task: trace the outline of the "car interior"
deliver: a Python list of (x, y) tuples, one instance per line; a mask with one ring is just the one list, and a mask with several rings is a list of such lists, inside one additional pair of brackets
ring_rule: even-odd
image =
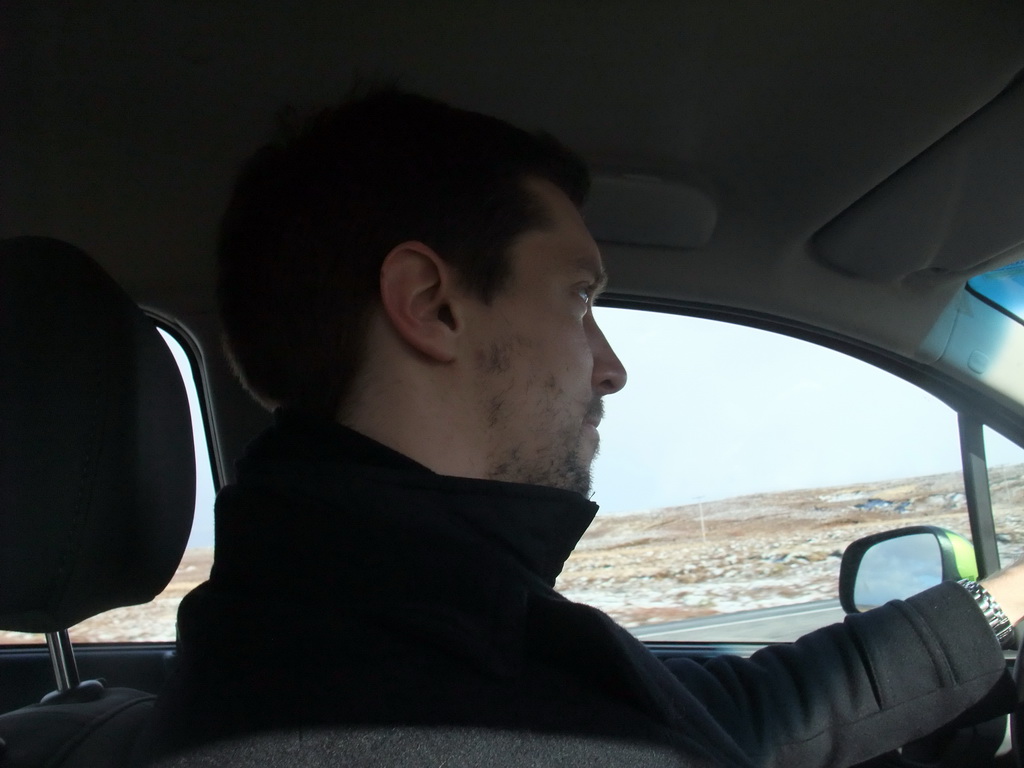
[[(85, 252), (55, 239), (25, 236), (0, 243), (4, 319), (1, 348), (9, 376), (5, 377), (4, 548), (0, 627), (45, 634), (56, 690), (6, 724), (4, 758), (13, 765), (38, 764), (40, 756), (74, 754), (75, 764), (126, 763), (132, 742), (118, 736), (138, 732), (156, 697), (139, 689), (108, 687), (96, 679), (82, 679), (67, 629), (84, 619), (113, 608), (150, 601), (169, 582), (185, 549), (195, 505), (195, 459), (189, 408), (177, 366), (151, 320)], [(8, 666), (5, 683), (18, 672)], [(84, 731), (91, 737), (78, 744)]]
[[(222, 350), (214, 297), (216, 229), (234, 176), (243, 160), (268, 139), (282, 110), (301, 112), (337, 101), (357, 82), (385, 82), (554, 135), (585, 158), (594, 176), (584, 214), (611, 275), (603, 305), (710, 319), (803, 339), (890, 372), (956, 411), (963, 465), (964, 510), (981, 576), (998, 569), (1002, 531), (994, 524), (983, 428), (1024, 447), (1024, 302), (1013, 304), (1024, 288), (1024, 5), (1009, 0), (834, 3), (668, 0), (628, 4), (613, 0), (531, 0), (507, 5), (459, 0), (284, 4), (272, 2), (16, 2), (0, 11), (0, 158), (0, 353), (3, 361), (0, 456), (0, 631), (38, 633), (0, 648), (0, 765), (123, 765), (174, 662), (174, 641), (71, 643), (67, 629), (110, 608), (148, 602), (169, 582), (182, 559), (197, 503), (193, 421), (207, 446), (213, 487), (231, 483), (235, 458), (271, 418), (239, 384)], [(1011, 765), (1024, 759), (1009, 746), (1004, 718), (987, 728), (946, 731), (919, 751), (941, 765)], [(727, 640), (649, 642), (658, 655), (750, 654), (753, 647)], [(199, 420), (190, 412), (178, 368), (156, 330), (159, 325), (182, 345), (198, 390)], [(1009, 287), (1009, 298), (985, 288), (984, 279)], [(683, 340), (667, 356), (686, 356)]]

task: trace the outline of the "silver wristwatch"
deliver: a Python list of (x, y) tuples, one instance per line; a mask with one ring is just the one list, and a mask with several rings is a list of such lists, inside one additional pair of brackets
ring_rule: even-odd
[(1002, 609), (987, 590), (978, 582), (967, 579), (963, 579), (957, 582), (965, 588), (975, 601), (983, 613), (995, 635), (1001, 647), (1005, 649), (1010, 646), (1013, 635), (1013, 625)]

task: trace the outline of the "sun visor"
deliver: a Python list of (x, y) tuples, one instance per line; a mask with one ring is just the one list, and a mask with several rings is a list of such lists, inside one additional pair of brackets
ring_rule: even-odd
[(687, 184), (641, 175), (599, 175), (594, 178), (584, 214), (594, 238), (599, 242), (669, 248), (697, 248), (707, 243), (714, 231), (717, 219), (716, 207), (705, 193)]
[(820, 261), (841, 272), (876, 281), (899, 280), (918, 273), (971, 275), (996, 265), (1024, 241), (1024, 84), (1019, 82), (833, 220), (814, 236), (811, 247)]

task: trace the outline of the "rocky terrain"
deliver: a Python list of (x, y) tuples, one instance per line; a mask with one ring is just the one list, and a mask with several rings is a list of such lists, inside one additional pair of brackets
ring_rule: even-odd
[[(572, 599), (597, 606), (628, 626), (835, 597), (841, 555), (848, 543), (869, 533), (917, 524), (941, 525), (969, 536), (961, 475), (952, 473), (893, 481), (747, 496), (627, 515), (598, 517), (568, 562), (556, 586)], [(168, 589), (151, 604), (109, 612), (73, 628), (72, 639), (91, 642), (173, 640), (175, 607), (182, 596), (207, 577), (212, 560), (211, 549), (189, 550)], [(1009, 562), (1024, 553), (1024, 465), (992, 469), (992, 489), (1003, 562)], [(38, 642), (32, 636), (0, 632), (0, 643)]]
[[(948, 474), (858, 485), (746, 496), (619, 517), (598, 517), (567, 564), (556, 586), (569, 598), (601, 608), (627, 627), (836, 597), (840, 559), (845, 548), (852, 541), (874, 532), (921, 524), (943, 526), (970, 537), (961, 474)], [(1024, 465), (993, 470), (992, 493), (1003, 562), (1010, 562), (1024, 552)]]

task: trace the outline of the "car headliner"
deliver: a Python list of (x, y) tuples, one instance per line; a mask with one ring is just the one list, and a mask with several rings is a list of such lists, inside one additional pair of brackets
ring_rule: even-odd
[[(189, 326), (210, 361), (218, 355), (212, 304), (212, 245), (218, 216), (239, 161), (269, 136), (279, 108), (327, 103), (346, 91), (354, 75), (395, 80), (405, 87), (552, 133), (584, 155), (600, 177), (590, 221), (604, 248), (614, 295), (656, 296), (750, 310), (822, 328), (911, 358), (922, 357), (922, 342), (968, 275), (1015, 259), (1010, 249), (1024, 240), (1024, 146), (997, 134), (1024, 135), (1024, 90), (1014, 85), (1024, 67), (1024, 3), (864, 0), (856, 3), (786, 2), (612, 2), (608, 0), (530, 0), (514, 4), (454, 0), (287, 4), (261, 0), (145, 2), (83, 1), (68, 3), (11, 2), (3, 10), (1, 235), (40, 234), (64, 238), (93, 254), (138, 301)], [(229, 379), (213, 361), (215, 390)]]

